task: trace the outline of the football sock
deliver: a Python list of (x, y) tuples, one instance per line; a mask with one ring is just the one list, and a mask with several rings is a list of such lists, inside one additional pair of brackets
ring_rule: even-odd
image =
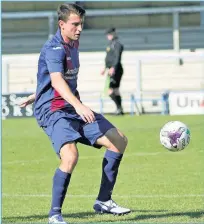
[(109, 200), (111, 199), (112, 191), (114, 187), (116, 180), (121, 159), (122, 159), (123, 154), (114, 152), (109, 150), (107, 150), (103, 159), (102, 166), (102, 173), (101, 184), (99, 194), (97, 199), (104, 202)]
[(55, 173), (53, 179), (52, 197), (52, 203), (51, 208), (49, 213), (49, 217), (53, 216), (54, 215), (59, 214), (61, 213), (61, 209), (67, 190), (68, 186), (70, 181), (71, 175), (70, 173), (66, 173), (62, 171), (58, 168)]

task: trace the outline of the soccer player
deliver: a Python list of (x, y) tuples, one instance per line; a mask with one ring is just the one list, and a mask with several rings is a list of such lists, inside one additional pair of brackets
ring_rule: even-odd
[(28, 97), (21, 105), (23, 107), (34, 102), (34, 114), (40, 127), (42, 127), (51, 140), (53, 147), (60, 160), (59, 168), (57, 168), (53, 178), (52, 198), (51, 207), (49, 213), (49, 224), (53, 223), (66, 224), (62, 216), (61, 211), (63, 203), (70, 181), (72, 173), (77, 163), (78, 155), (77, 143), (89, 145), (97, 148), (106, 147), (106, 151), (102, 163), (102, 173), (100, 189), (93, 207), (97, 213), (125, 214), (130, 212), (130, 209), (121, 207), (113, 201), (111, 196), (116, 180), (120, 163), (127, 144), (127, 138), (105, 118), (101, 115), (92, 111), (92, 110), (81, 102), (79, 94), (77, 90), (77, 82), (79, 67), (79, 54), (78, 52), (79, 40), (83, 27), (85, 12), (79, 5), (69, 3), (60, 5), (58, 9), (58, 30), (54, 37), (46, 42), (41, 51), (38, 62), (37, 85), (36, 93)]
[(106, 32), (106, 36), (109, 41), (109, 43), (106, 49), (105, 66), (105, 67), (101, 72), (102, 75), (104, 75), (107, 68), (108, 70), (108, 74), (110, 77), (109, 88), (108, 93), (110, 97), (114, 102), (115, 103), (117, 108), (116, 113), (116, 115), (123, 115), (122, 101), (119, 89), (121, 80), (123, 73), (123, 68), (121, 62), (121, 58), (123, 50), (123, 46), (119, 40), (117, 35), (116, 34), (116, 29), (114, 28), (109, 28)]

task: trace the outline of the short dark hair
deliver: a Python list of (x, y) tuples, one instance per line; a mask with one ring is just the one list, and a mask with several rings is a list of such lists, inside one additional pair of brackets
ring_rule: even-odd
[(108, 28), (105, 32), (105, 34), (111, 34), (116, 32), (116, 28), (112, 27)]
[(71, 13), (73, 13), (79, 15), (81, 17), (83, 17), (84, 16), (86, 12), (83, 8), (76, 4), (72, 3), (65, 3), (60, 5), (59, 6), (57, 11), (58, 15), (58, 21), (61, 20), (65, 22), (67, 22), (68, 19)]

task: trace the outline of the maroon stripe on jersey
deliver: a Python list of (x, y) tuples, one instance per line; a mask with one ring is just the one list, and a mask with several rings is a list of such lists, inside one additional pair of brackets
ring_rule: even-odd
[[(54, 97), (51, 102), (51, 111), (55, 111), (59, 109), (64, 108), (67, 103), (60, 95), (55, 89), (54, 91)], [(70, 70), (74, 69), (74, 67), (72, 61), (73, 59), (71, 54), (70, 51), (69, 47), (66, 45), (64, 45), (64, 46), (66, 53), (66, 59), (67, 69)], [(78, 91), (76, 92), (76, 96), (79, 100), (80, 98)], [(78, 47), (78, 40), (76, 43), (77, 46), (75, 47)]]
[(79, 45), (79, 41), (77, 40), (75, 41), (74, 42), (74, 47), (78, 49)]
[(59, 109), (64, 108), (65, 104), (65, 101), (55, 89), (54, 92), (54, 97), (52, 101), (51, 102), (51, 111), (55, 111)]
[(65, 47), (66, 55), (67, 67), (68, 71), (69, 69), (73, 69), (72, 59), (69, 48), (68, 46), (63, 46)]

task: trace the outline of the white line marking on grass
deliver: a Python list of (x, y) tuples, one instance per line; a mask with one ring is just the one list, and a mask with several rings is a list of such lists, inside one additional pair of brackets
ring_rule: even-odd
[(46, 159), (33, 160), (31, 159), (29, 160), (18, 160), (3, 162), (2, 165), (14, 164), (23, 163), (21, 164), (30, 163), (28, 164), (33, 163), (37, 163), (46, 161)]
[[(158, 152), (148, 152), (142, 153), (144, 152), (138, 152), (129, 154), (125, 154), (124, 157), (126, 157), (126, 158), (135, 156), (136, 157), (151, 156), (155, 156), (163, 154), (175, 155), (177, 154), (181, 155), (185, 155), (193, 152), (181, 151), (183, 152), (174, 153), (167, 151), (160, 151)], [(44, 158), (46, 159), (32, 160), (18, 160), (3, 162), (2, 165), (14, 164), (23, 163), (21, 164), (30, 163), (28, 164), (32, 163), (47, 162), (45, 161), (49, 159)], [(95, 156), (79, 156), (79, 160), (94, 159), (101, 159), (101, 155), (96, 155), (98, 156), (93, 155)], [(203, 153), (204, 151), (202, 150), (201, 150), (197, 152)]]
[[(204, 197), (204, 194), (186, 194), (182, 195), (176, 194), (168, 194), (164, 195), (160, 194), (162, 195), (114, 195), (114, 197), (123, 198), (183, 198), (200, 197)], [(11, 194), (3, 193), (2, 196), (5, 197), (13, 197), (11, 198), (18, 197), (51, 197), (51, 195), (47, 194)], [(78, 198), (88, 198), (92, 197), (94, 198), (97, 196), (95, 195), (69, 195), (68, 193), (67, 197)]]
[[(3, 162), (2, 165), (14, 164), (23, 163), (21, 164), (30, 163), (28, 164), (33, 163), (44, 162), (47, 160), (45, 159), (34, 160), (30, 159), (32, 160), (18, 160)], [(126, 157), (139, 156), (154, 156), (165, 152), (153, 152), (141, 153), (137, 152), (139, 153), (128, 154), (124, 156)], [(101, 155), (96, 155), (98, 156), (81, 156), (80, 155), (79, 160), (84, 160), (93, 158), (97, 158), (101, 159)]]
[[(140, 156), (155, 156), (164, 152), (150, 152), (148, 153), (138, 153), (126, 154), (123, 156), (127, 157)], [(79, 156), (79, 161), (80, 159), (83, 160), (90, 159), (95, 158), (93, 159), (97, 158), (101, 159), (101, 155), (97, 156)]]

